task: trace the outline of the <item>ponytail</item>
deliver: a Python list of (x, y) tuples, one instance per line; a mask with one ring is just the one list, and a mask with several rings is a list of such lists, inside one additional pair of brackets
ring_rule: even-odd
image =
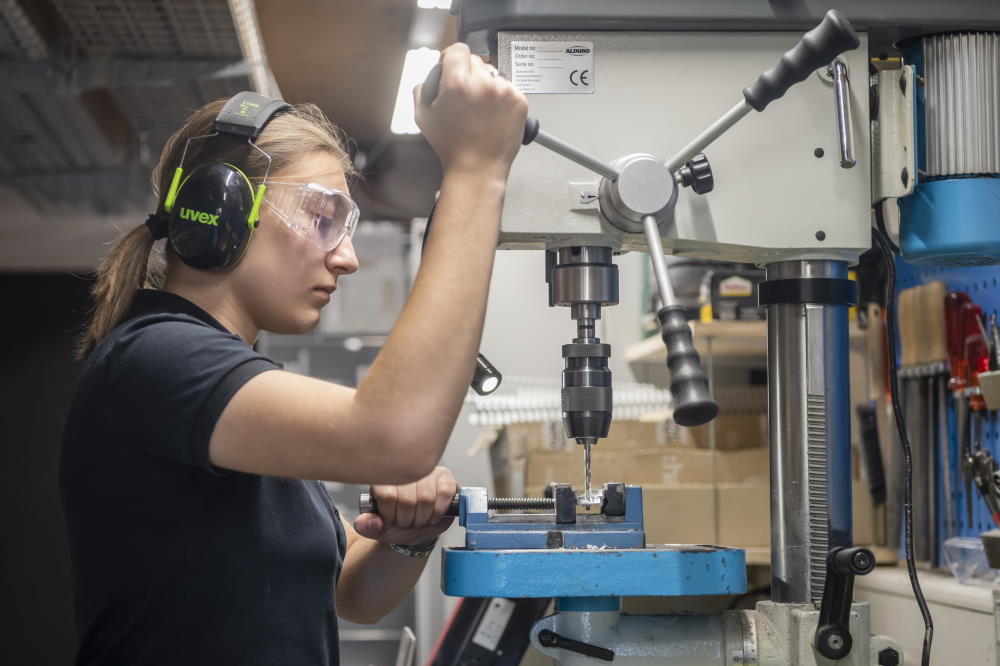
[(77, 359), (85, 359), (106, 336), (121, 323), (132, 305), (136, 292), (139, 288), (159, 286), (160, 276), (148, 273), (149, 255), (155, 241), (148, 226), (144, 222), (114, 242), (111, 250), (99, 262), (96, 273), (96, 279), (91, 290), (92, 308), (90, 319), (76, 350)]

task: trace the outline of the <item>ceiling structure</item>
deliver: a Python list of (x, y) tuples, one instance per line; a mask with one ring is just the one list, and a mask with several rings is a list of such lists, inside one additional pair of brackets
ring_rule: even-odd
[(113, 238), (141, 222), (153, 203), (148, 176), (167, 138), (193, 110), (207, 102), (246, 89), (317, 103), (348, 136), (364, 167), (364, 178), (353, 187), (366, 219), (405, 219), (426, 214), (440, 178), (434, 154), (420, 137), (393, 137), (388, 130), (405, 51), (409, 48), (416, 0), (185, 0), (0, 0), (0, 82), (6, 93), (0, 100), (0, 214), (0, 271), (53, 270), (88, 271)]

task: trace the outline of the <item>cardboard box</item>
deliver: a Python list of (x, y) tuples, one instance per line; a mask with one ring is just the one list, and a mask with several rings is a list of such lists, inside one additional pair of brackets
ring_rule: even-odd
[[(718, 485), (716, 492), (710, 484), (691, 484), (671, 487), (643, 486), (643, 504), (647, 543), (716, 543), (730, 547), (751, 548), (770, 546), (770, 494), (769, 483), (723, 483)], [(866, 486), (857, 482), (853, 484), (853, 540), (857, 545), (868, 545), (872, 543), (871, 501)], [(717, 537), (714, 521), (716, 496), (719, 503)]]
[[(592, 451), (592, 479), (595, 487), (611, 480), (645, 486), (650, 484), (671, 485), (698, 483), (709, 483), (713, 480), (713, 456), (715, 469), (714, 478), (718, 483), (730, 483), (769, 479), (768, 448), (713, 452), (696, 448), (663, 447), (625, 452), (602, 450), (600, 442)], [(525, 472), (525, 487), (545, 486), (555, 481), (580, 485), (583, 480), (583, 459), (582, 450), (567, 452), (538, 452), (527, 457)]]
[[(493, 474), (495, 495), (517, 496), (522, 494), (526, 486), (547, 484), (554, 481), (582, 484), (582, 448), (573, 440), (565, 439), (562, 422), (533, 422), (511, 425), (486, 431), (473, 447), (476, 451), (488, 446)], [(612, 423), (608, 438), (602, 439), (594, 450), (602, 455), (630, 455), (634, 451), (666, 450), (670, 444), (691, 447), (690, 440), (685, 439), (687, 430), (676, 426), (671, 422), (644, 422), (629, 420), (619, 420)], [(626, 472), (619, 466), (606, 467), (612, 462), (606, 458), (601, 464), (606, 471), (600, 481), (621, 480)], [(533, 472), (527, 479), (529, 467)]]
[[(565, 437), (564, 427), (561, 421), (510, 424), (501, 429), (491, 446), (500, 448), (508, 458), (515, 458), (540, 451), (576, 451), (579, 447), (576, 441)], [(671, 444), (690, 445), (688, 429), (678, 427), (672, 421), (644, 422), (632, 420), (614, 420), (611, 425), (608, 437), (600, 440), (599, 445), (604, 451), (621, 451), (647, 448)]]
[[(728, 450), (763, 447), (768, 445), (768, 425), (766, 412), (732, 413), (723, 412), (713, 421), (715, 429), (715, 447), (719, 450)], [(696, 447), (706, 449), (710, 448), (710, 433), (711, 423), (701, 426), (687, 429), (692, 442)]]

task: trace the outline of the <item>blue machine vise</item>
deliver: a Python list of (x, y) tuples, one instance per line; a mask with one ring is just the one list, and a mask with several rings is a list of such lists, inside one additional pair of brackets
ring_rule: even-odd
[[(492, 500), (488, 498), (485, 488), (467, 487), (461, 489), (459, 497), (459, 522), (466, 530), (466, 548), (472, 550), (526, 549), (643, 548), (645, 544), (641, 488), (620, 483), (606, 483), (600, 504), (584, 505), (590, 511), (578, 512), (579, 504), (576, 493), (569, 484), (552, 484), (553, 498), (548, 505), (555, 510), (551, 513), (491, 513), (491, 506), (503, 506), (503, 499)], [(510, 508), (517, 508), (516, 500), (512, 500)]]

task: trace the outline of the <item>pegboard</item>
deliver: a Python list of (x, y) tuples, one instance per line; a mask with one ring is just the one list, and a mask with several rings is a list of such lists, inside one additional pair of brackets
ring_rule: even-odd
[[(986, 325), (991, 314), (1000, 315), (1000, 266), (968, 267), (930, 266), (916, 266), (897, 258), (897, 297), (900, 290), (936, 281), (945, 282), (949, 291), (965, 291), (973, 301), (981, 307)], [(973, 523), (967, 523), (965, 483), (960, 469), (956, 428), (955, 400), (948, 391), (947, 408), (949, 468), (953, 513), (953, 523), (956, 536), (975, 536), (994, 527), (985, 503), (973, 485)], [(982, 422), (982, 444), (996, 459), (1000, 460), (1000, 440), (998, 436), (998, 420), (996, 412), (987, 412)], [(936, 471), (937, 497), (936, 512), (940, 545), (947, 538), (945, 518), (944, 485), (943, 471), (938, 464)], [(920, 490), (914, 487), (914, 494)]]

